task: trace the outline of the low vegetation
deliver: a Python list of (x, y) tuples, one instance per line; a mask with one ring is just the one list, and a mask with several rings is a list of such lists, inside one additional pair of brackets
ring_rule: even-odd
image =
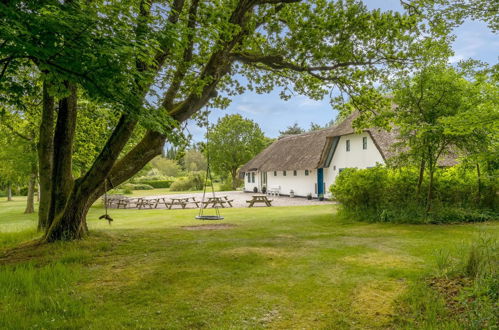
[[(469, 329), (495, 329), (499, 324), (499, 318), (497, 312), (499, 305), (499, 243), (496, 236), (490, 233), (480, 231), (471, 242), (463, 244), (459, 249), (439, 249), (434, 253), (435, 265), (434, 271), (420, 281), (412, 284), (410, 288), (402, 298), (403, 304), (399, 312), (409, 318), (401, 321), (407, 325), (415, 324), (407, 319), (417, 320), (417, 325), (422, 328), (431, 328), (440, 323), (439, 328), (452, 329), (464, 328)], [(445, 311), (444, 315), (438, 312)]]
[[(36, 215), (22, 215), (25, 200), (17, 197), (13, 202), (0, 201), (0, 328), (121, 328), (125, 327), (176, 328), (330, 328), (341, 329), (364, 328), (468, 328), (478, 319), (473, 315), (478, 315), (490, 325), (496, 322), (491, 316), (496, 282), (486, 286), (474, 286), (491, 277), (479, 269), (497, 269), (497, 264), (473, 261), (462, 263), (459, 256), (488, 255), (497, 259), (497, 248), (484, 250), (475, 238), (481, 233), (497, 237), (499, 226), (496, 222), (450, 226), (362, 223), (343, 220), (335, 215), (335, 205), (241, 209), (223, 209), (225, 227), (218, 227), (195, 220), (196, 210), (110, 210), (115, 221), (111, 225), (96, 219), (104, 212), (101, 207), (92, 207), (88, 216), (91, 235), (85, 240), (38, 246), (31, 246), (23, 242), (38, 237), (36, 230)], [(457, 300), (467, 302), (470, 308), (458, 318), (449, 294), (440, 289), (446, 277), (450, 282), (460, 278), (460, 273), (483, 275), (464, 280), (466, 285), (458, 285)], [(477, 247), (466, 251), (481, 251), (474, 254), (463, 252), (463, 245)], [(463, 260), (485, 260), (481, 257), (463, 257)], [(481, 294), (488, 287), (489, 293)]]
[(480, 222), (499, 218), (499, 197), (496, 193), (499, 188), (499, 182), (497, 177), (484, 176), (479, 178), (475, 172), (461, 166), (437, 170), (433, 179), (434, 191), (434, 197), (432, 209), (428, 212), (426, 203), (427, 180), (423, 181), (421, 187), (418, 192), (418, 177), (417, 170), (408, 168), (393, 168), (379, 167), (364, 169), (345, 169), (337, 178), (335, 183), (331, 188), (333, 195), (341, 204), (341, 213), (345, 216), (361, 221), (380, 222), (413, 223), (441, 223)]

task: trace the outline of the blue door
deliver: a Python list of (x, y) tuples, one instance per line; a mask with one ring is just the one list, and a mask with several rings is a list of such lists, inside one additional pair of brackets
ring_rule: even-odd
[(317, 171), (317, 191), (318, 195), (323, 195), (324, 193), (324, 179), (323, 168), (319, 168)]

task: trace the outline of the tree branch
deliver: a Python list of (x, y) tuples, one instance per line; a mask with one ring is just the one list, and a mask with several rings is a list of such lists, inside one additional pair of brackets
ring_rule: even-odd
[(32, 136), (31, 138), (27, 136), (20, 133), (16, 130), (9, 124), (5, 122), (1, 123), (11, 131), (11, 132), (24, 140), (29, 141), (33, 141), (33, 140)]
[(193, 47), (193, 41), (194, 39), (197, 11), (199, 3), (199, 0), (193, 0), (189, 10), (189, 16), (187, 26), (188, 30), (187, 41), (187, 45), (183, 52), (182, 62), (179, 66), (175, 73), (170, 86), (165, 94), (163, 103), (163, 107), (168, 110), (172, 109), (173, 105), (174, 99), (181, 85), (182, 80), (185, 76), (189, 65), (189, 63), (192, 59)]

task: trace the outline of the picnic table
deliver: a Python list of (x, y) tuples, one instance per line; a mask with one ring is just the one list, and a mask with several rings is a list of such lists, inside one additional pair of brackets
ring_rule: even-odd
[(138, 209), (143, 209), (141, 208), (149, 207), (151, 210), (154, 206), (156, 209), (160, 199), (161, 198), (139, 198), (137, 203), (136, 205)]
[(262, 203), (266, 205), (268, 207), (272, 206), (271, 204), (272, 200), (269, 200), (266, 195), (253, 195), (251, 200), (248, 200), (245, 202), (249, 203), (248, 207), (252, 207), (257, 203)]
[[(189, 197), (185, 198), (170, 198), (170, 202), (166, 203), (165, 202), (165, 206), (169, 209), (173, 209), (171, 208), (175, 205), (180, 205), (184, 209), (191, 198)], [(165, 200), (164, 198), (163, 200)]]
[(213, 208), (214, 207), (217, 205), (219, 205), (223, 208), (225, 208), (225, 204), (228, 204), (231, 208), (233, 200), (229, 200), (227, 196), (223, 196), (221, 197), (208, 197), (208, 201), (204, 201), (203, 204), (204, 204), (204, 208), (208, 208), (206, 207), (211, 204)]

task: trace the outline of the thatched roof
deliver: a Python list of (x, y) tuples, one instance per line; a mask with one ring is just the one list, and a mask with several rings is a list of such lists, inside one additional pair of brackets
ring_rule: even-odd
[(334, 127), (296, 135), (285, 136), (277, 140), (247, 163), (240, 169), (240, 172), (245, 172), (257, 170), (262, 171), (300, 170), (317, 168), (327, 137), (332, 134)]
[[(344, 135), (354, 134), (357, 131), (352, 127), (353, 122), (359, 115), (356, 111), (339, 124), (335, 126), (321, 130), (283, 137), (277, 140), (247, 163), (240, 169), (240, 173), (257, 170), (262, 172), (273, 171), (314, 169), (327, 166), (327, 160), (328, 153), (332, 147), (334, 139)], [(385, 161), (390, 158), (397, 155), (399, 151), (395, 150), (394, 145), (397, 141), (398, 130), (394, 128), (391, 132), (377, 128), (371, 128), (362, 130), (368, 132), (377, 148)], [(440, 166), (451, 166), (456, 164), (455, 156), (444, 156), (439, 163)]]

